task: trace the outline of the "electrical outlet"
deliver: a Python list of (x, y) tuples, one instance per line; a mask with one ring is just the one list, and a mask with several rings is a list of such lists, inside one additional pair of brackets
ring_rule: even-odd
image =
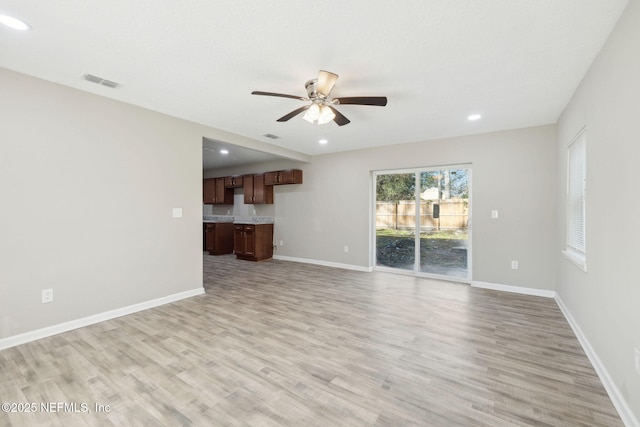
[(499, 217), (499, 215), (498, 210), (492, 210), (491, 213), (491, 218), (494, 219), (498, 219)]
[(182, 208), (173, 208), (172, 213), (173, 218), (180, 218), (184, 215), (183, 214)]
[(519, 264), (517, 260), (512, 260), (511, 263), (511, 269), (516, 270), (518, 270), (519, 266)]
[(284, 246), (284, 241), (282, 240), (280, 240), (279, 244), (281, 247)]
[(41, 291), (41, 300), (43, 304), (45, 303), (49, 303), (53, 301), (53, 289), (46, 289)]
[(640, 351), (638, 348), (634, 348), (634, 352), (635, 358), (634, 356), (635, 362), (635, 367), (636, 373), (640, 375)]
[(343, 249), (345, 253), (348, 253), (349, 251), (349, 247), (345, 245)]

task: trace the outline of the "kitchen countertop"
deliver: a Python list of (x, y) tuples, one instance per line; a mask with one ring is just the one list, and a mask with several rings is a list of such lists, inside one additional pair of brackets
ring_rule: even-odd
[(237, 217), (233, 220), (234, 224), (271, 224), (275, 223), (273, 217), (268, 217), (255, 216), (251, 217)]
[(203, 217), (203, 222), (208, 223), (230, 223), (234, 222), (234, 217), (232, 216), (214, 216), (206, 215), (204, 216)]
[(203, 216), (203, 223), (224, 223), (247, 224), (274, 224), (274, 218), (272, 217), (257, 216), (247, 217), (242, 217), (226, 216), (222, 215), (218, 216), (214, 215), (207, 215)]

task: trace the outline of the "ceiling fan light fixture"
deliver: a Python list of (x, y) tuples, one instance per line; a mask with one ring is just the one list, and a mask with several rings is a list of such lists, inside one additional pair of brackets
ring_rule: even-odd
[(304, 112), (303, 119), (313, 124), (325, 124), (333, 121), (339, 126), (343, 126), (349, 124), (350, 120), (334, 107), (341, 104), (360, 105), (383, 106), (387, 106), (387, 98), (384, 96), (357, 96), (334, 98), (330, 96), (339, 75), (321, 69), (317, 79), (308, 80), (305, 85), (308, 97), (302, 97), (280, 93), (257, 91), (251, 91), (253, 95), (271, 96), (296, 99), (310, 103), (294, 110), (283, 116), (277, 119), (277, 122), (286, 122)]
[(329, 106), (321, 105), (314, 103), (307, 109), (307, 111), (303, 117), (303, 118), (310, 123), (319, 125), (329, 123), (335, 118), (335, 114)]
[(337, 74), (322, 70), (320, 70), (316, 85), (316, 91), (319, 96), (323, 98), (328, 98), (338, 78)]
[(320, 124), (325, 124), (330, 122), (335, 118), (335, 114), (330, 107), (326, 106), (322, 106), (324, 107), (321, 107), (321, 111), (320, 115), (317, 120), (319, 125)]
[(303, 117), (307, 122), (313, 123), (317, 120), (318, 120), (321, 114), (321, 110), (319, 105), (315, 103), (313, 103), (307, 110), (307, 111)]

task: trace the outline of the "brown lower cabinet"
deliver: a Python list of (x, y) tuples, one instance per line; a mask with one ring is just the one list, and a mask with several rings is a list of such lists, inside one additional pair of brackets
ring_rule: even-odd
[(234, 252), (238, 259), (254, 261), (258, 261), (271, 258), (273, 255), (273, 224), (234, 224)]
[(209, 253), (211, 255), (216, 255), (229, 254), (233, 253), (234, 243), (234, 224), (230, 222), (228, 223), (205, 223), (205, 248)]

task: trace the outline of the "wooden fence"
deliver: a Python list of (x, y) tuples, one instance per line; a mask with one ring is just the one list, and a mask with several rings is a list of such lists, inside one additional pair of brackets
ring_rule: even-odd
[[(421, 229), (464, 229), (468, 228), (468, 199), (448, 199), (437, 201), (424, 201), (420, 203), (420, 221)], [(416, 205), (415, 201), (399, 201), (397, 202), (376, 202), (376, 228), (381, 229), (415, 229)], [(434, 206), (439, 205), (439, 217), (434, 219)]]

